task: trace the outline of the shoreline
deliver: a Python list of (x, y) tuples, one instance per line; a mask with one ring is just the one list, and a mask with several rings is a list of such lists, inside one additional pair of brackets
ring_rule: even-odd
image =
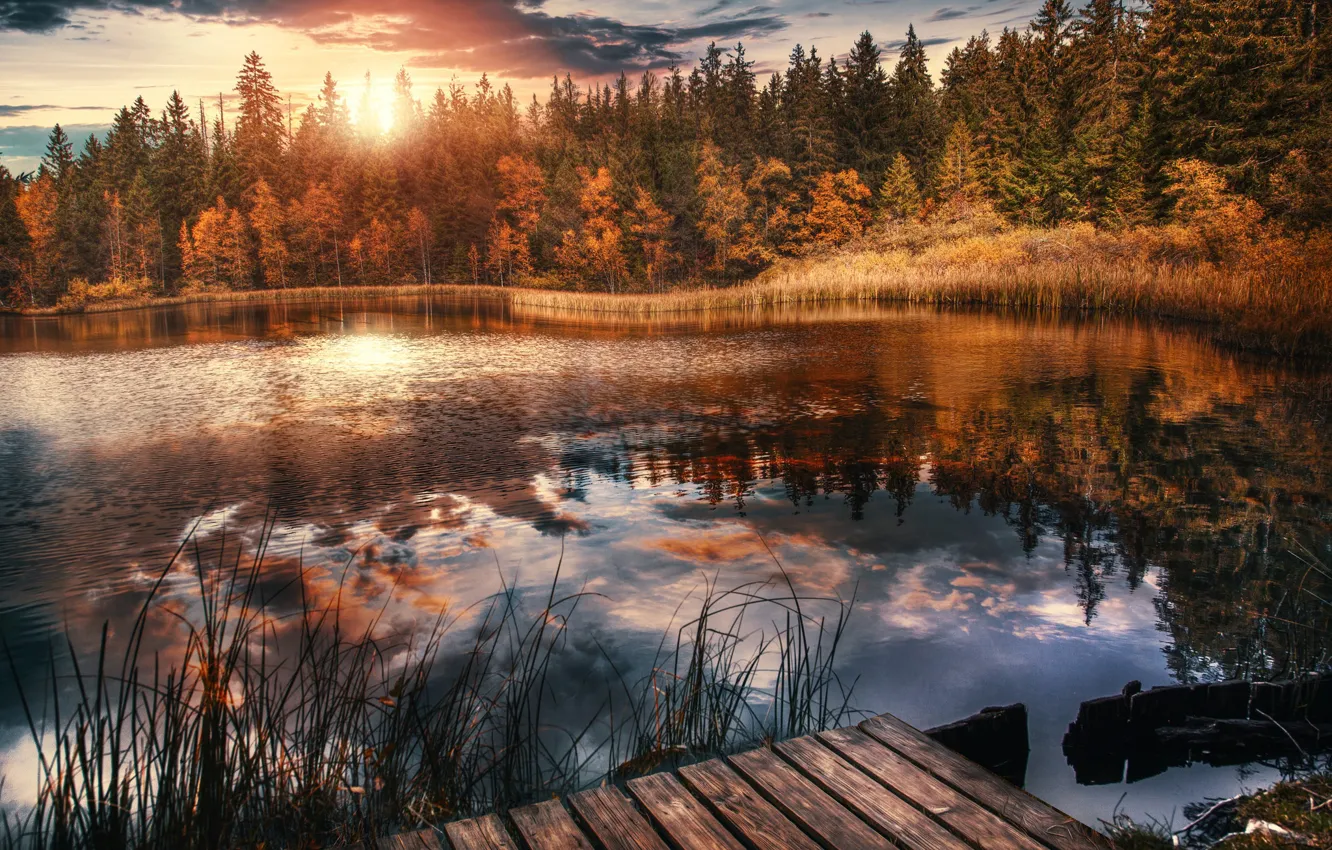
[(1217, 344), (1239, 351), (1289, 358), (1303, 357), (1332, 358), (1332, 296), (1305, 288), (1288, 289), (1289, 273), (1278, 267), (1276, 277), (1241, 268), (1206, 266), (1179, 267), (1137, 260), (1045, 261), (1009, 263), (917, 264), (892, 253), (863, 250), (783, 262), (742, 283), (682, 289), (661, 293), (608, 293), (549, 288), (450, 283), (298, 288), (212, 292), (67, 306), (0, 310), (0, 315), (38, 318), (113, 312), (203, 303), (230, 304), (381, 297), (436, 296), (497, 300), (513, 306), (642, 319), (718, 311), (842, 304), (901, 304), (955, 308), (985, 307), (1141, 318), (1191, 326)]

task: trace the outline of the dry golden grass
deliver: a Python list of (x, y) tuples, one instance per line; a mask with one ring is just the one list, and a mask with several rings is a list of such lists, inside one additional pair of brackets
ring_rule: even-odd
[(1302, 239), (1275, 237), (1235, 247), (1235, 255), (1218, 260), (1205, 259), (1209, 250), (1197, 233), (1186, 228), (1154, 228), (1110, 234), (1086, 226), (1056, 230), (995, 230), (988, 233), (911, 225), (875, 235), (848, 249), (830, 255), (781, 262), (749, 283), (726, 288), (679, 291), (661, 295), (608, 295), (527, 290), (507, 293), (514, 304), (568, 311), (586, 311), (647, 316), (686, 311), (858, 302), (901, 302), (950, 306), (974, 305), (1056, 311), (1105, 312), (1203, 323), (1217, 340), (1242, 348), (1278, 354), (1332, 354), (1332, 274), (1320, 258), (1332, 255), (1332, 238), (1321, 236)]
[[(897, 225), (876, 229), (857, 243), (832, 254), (782, 261), (745, 284), (722, 287), (695, 286), (661, 294), (603, 294), (563, 290), (462, 285), (407, 285), (390, 288), (357, 286), (194, 294), (85, 304), (86, 312), (199, 302), (237, 302), (376, 297), (388, 294), (496, 298), (524, 308), (572, 314), (611, 314), (624, 318), (656, 319), (700, 311), (886, 302), (951, 306), (974, 305), (1054, 311), (1106, 312), (1202, 323), (1216, 340), (1241, 348), (1284, 355), (1332, 355), (1332, 273), (1324, 259), (1332, 254), (1332, 235), (1297, 237), (1261, 232), (1210, 231), (1207, 227), (1169, 226), (1110, 232), (1083, 225), (1057, 229), (1009, 228), (983, 214), (960, 221)], [(63, 311), (52, 307), (30, 313), (47, 314)]]

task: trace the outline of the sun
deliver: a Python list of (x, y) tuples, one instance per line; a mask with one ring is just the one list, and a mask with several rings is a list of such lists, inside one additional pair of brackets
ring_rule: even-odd
[[(391, 80), (369, 78), (362, 84), (359, 97), (353, 97), (351, 106), (353, 123), (362, 131), (368, 131), (376, 135), (388, 132), (393, 124), (393, 101), (394, 95)], [(368, 128), (362, 124), (366, 119), (369, 123)]]

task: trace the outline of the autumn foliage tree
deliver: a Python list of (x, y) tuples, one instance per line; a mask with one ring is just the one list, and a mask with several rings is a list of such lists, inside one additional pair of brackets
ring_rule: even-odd
[(566, 230), (556, 253), (558, 265), (568, 274), (592, 280), (601, 284), (613, 294), (628, 270), (623, 250), (623, 232), (618, 224), (619, 210), (613, 196), (611, 176), (608, 169), (600, 168), (595, 171), (580, 168), (578, 172), (581, 182), (579, 205), (581, 224), (579, 230)]
[(702, 238), (712, 249), (711, 268), (724, 272), (732, 259), (735, 244), (739, 240), (749, 212), (749, 206), (739, 168), (724, 163), (715, 145), (704, 143), (697, 171), (697, 192), (701, 207), (699, 225)]
[(535, 232), (545, 202), (544, 179), (539, 168), (528, 158), (510, 155), (501, 157), (496, 166), (499, 177), (499, 197), (487, 237), (487, 268), (501, 286), (532, 271), (532, 263), (530, 241)]
[(192, 229), (182, 224), (180, 247), (187, 286), (202, 291), (215, 291), (247, 288), (251, 283), (253, 271), (248, 238), (244, 220), (237, 209), (229, 207), (223, 198), (219, 197), (214, 207), (203, 210)]
[(650, 291), (657, 291), (661, 289), (668, 271), (678, 260), (678, 255), (671, 248), (673, 217), (659, 206), (647, 190), (640, 186), (635, 190), (635, 201), (630, 214), (630, 231), (637, 240), (644, 259), (644, 268), (647, 286)]
[[(328, 74), (304, 111), (289, 116), (286, 97), (257, 53), (245, 55), (233, 92), (190, 103), (173, 91), (158, 114), (140, 97), (117, 112), (109, 131), (78, 143), (56, 125), (34, 174), (0, 176), (0, 298), (8, 304), (54, 305), (75, 281), (145, 280), (168, 295), (188, 286), (316, 286), (424, 281), (517, 283), (554, 272), (569, 285), (660, 290), (705, 276), (732, 281), (789, 255), (844, 245), (867, 227), (866, 185), (876, 190), (872, 206), (884, 220), (962, 218), (991, 210), (1011, 223), (1055, 227), (1078, 221), (1109, 228), (1179, 223), (1219, 250), (1227, 232), (1310, 231), (1327, 226), (1332, 199), (1332, 34), (1321, 2), (1155, 0), (1149, 4), (1099, 0), (1046, 0), (1030, 25), (967, 38), (934, 69), (913, 27), (891, 57), (865, 32), (835, 61), (797, 44), (783, 67), (760, 81), (742, 46), (709, 45), (694, 67), (583, 86), (566, 74), (527, 107), (487, 77), (423, 93), (404, 71), (393, 80), (392, 125), (382, 129), (370, 87), (350, 95)], [(223, 245), (247, 245), (248, 262)], [(347, 104), (364, 101), (355, 121)]]
[(250, 222), (258, 243), (258, 253), (264, 281), (267, 286), (285, 288), (288, 284), (288, 270), (290, 263), (290, 253), (287, 229), (287, 213), (284, 206), (266, 182), (261, 178), (254, 188), (254, 200), (250, 215)]
[(836, 173), (821, 174), (812, 193), (812, 206), (806, 217), (806, 224), (813, 239), (824, 245), (841, 245), (861, 235), (870, 217), (868, 202), (871, 196), (869, 189), (862, 184), (857, 173), (851, 169)]

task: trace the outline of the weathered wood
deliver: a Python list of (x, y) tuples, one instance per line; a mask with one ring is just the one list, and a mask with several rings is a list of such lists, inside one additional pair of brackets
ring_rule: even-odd
[(559, 800), (551, 800), (533, 805), (511, 810), (509, 814), (521, 837), (531, 850), (592, 850), (591, 844), (579, 829)]
[(1223, 719), (1245, 719), (1249, 716), (1248, 711), (1252, 685), (1248, 682), (1241, 679), (1206, 685), (1206, 712), (1198, 712), (1198, 716)]
[(879, 741), (982, 805), (1058, 850), (1085, 850), (1111, 847), (1106, 839), (1074, 819), (937, 744), (909, 725), (888, 714), (862, 722), (860, 728)]
[(385, 838), (378, 839), (377, 846), (385, 850), (440, 850), (441, 846), (433, 830), (423, 830), (417, 832), (401, 833)]
[(454, 850), (518, 850), (499, 819), (495, 814), (489, 814), (478, 818), (446, 824), (444, 828), (448, 839)]
[[(878, 829), (901, 844), (920, 850), (965, 850), (967, 845), (907, 802), (813, 738), (805, 737), (778, 744), (774, 749), (844, 806), (854, 811)], [(887, 749), (878, 744), (879, 749), (886, 753)]]
[(743, 837), (747, 844), (758, 850), (818, 850), (818, 845), (721, 760), (715, 759), (681, 768), (679, 772), (685, 784), (701, 797), (718, 816)]
[(1017, 703), (1012, 705), (987, 707), (974, 715), (952, 723), (923, 730), (924, 734), (963, 756), (990, 770), (1020, 787), (1024, 784), (1029, 752), (1028, 718), (1025, 704)]
[(1296, 718), (1300, 682), (1288, 680), (1276, 682), (1259, 682), (1253, 684), (1250, 709), (1250, 718), (1257, 720), (1286, 721)]
[(630, 792), (646, 810), (673, 846), (682, 850), (744, 850), (739, 843), (715, 817), (670, 774), (663, 773), (637, 778), (626, 783)]
[(635, 808), (630, 800), (616, 788), (606, 787), (578, 793), (569, 797), (569, 803), (591, 833), (605, 850), (667, 850), (667, 846)]
[(824, 733), (818, 736), (821, 742), (837, 751), (840, 755), (910, 802), (932, 814), (967, 839), (989, 850), (1043, 850), (1043, 846), (1033, 838), (914, 765), (902, 756), (884, 746), (859, 729), (851, 728)]
[(786, 763), (771, 750), (761, 749), (731, 757), (729, 762), (788, 817), (827, 846), (845, 850), (884, 850), (893, 844)]
[(1200, 694), (1205, 693), (1194, 686), (1186, 685), (1156, 687), (1134, 694), (1129, 703), (1129, 723), (1135, 735), (1166, 725), (1181, 722), (1193, 711), (1199, 702), (1204, 702), (1206, 698), (1200, 698)]

